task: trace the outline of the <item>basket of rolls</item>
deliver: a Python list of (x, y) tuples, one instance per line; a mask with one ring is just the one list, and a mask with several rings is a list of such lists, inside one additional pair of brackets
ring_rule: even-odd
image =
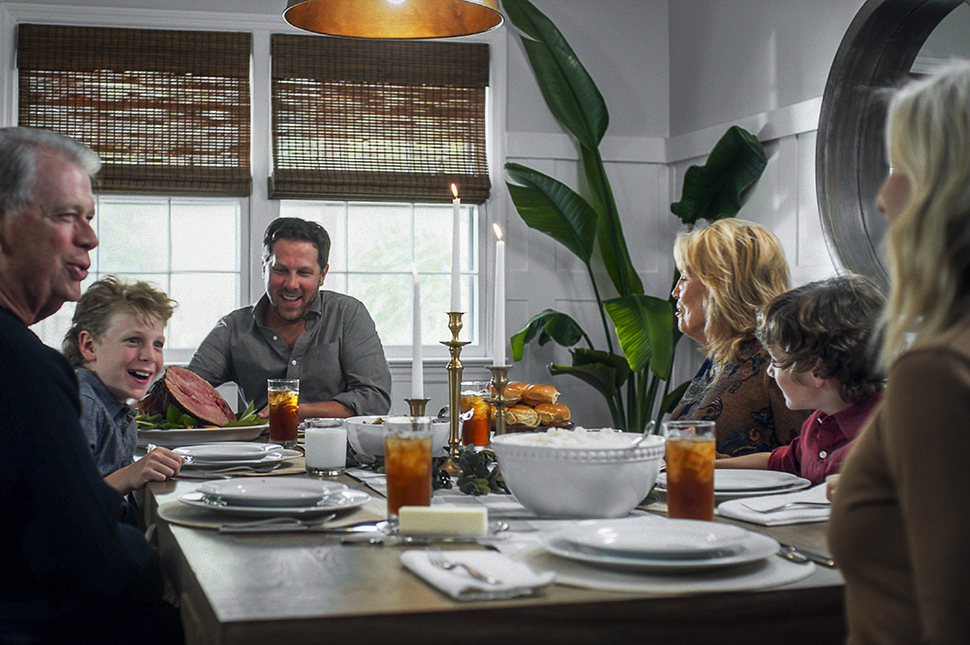
[(556, 427), (563, 428), (572, 427), (570, 409), (558, 401), (560, 393), (554, 386), (542, 384), (528, 384), (516, 381), (509, 381), (505, 389), (505, 398), (515, 400), (508, 408), (506, 418), (508, 431), (513, 432), (531, 431), (543, 427)]

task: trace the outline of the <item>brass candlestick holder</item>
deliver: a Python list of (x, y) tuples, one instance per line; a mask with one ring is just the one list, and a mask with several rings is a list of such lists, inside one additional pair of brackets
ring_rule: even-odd
[(460, 386), (463, 367), (459, 357), (463, 346), (470, 342), (457, 340), (463, 325), (461, 319), (463, 312), (448, 312), (449, 321), (448, 327), (452, 334), (452, 340), (440, 342), (449, 348), (451, 358), (447, 366), (448, 373), (450, 426), (448, 450), (448, 459), (441, 469), (453, 476), (460, 474), (460, 468), (457, 463), (460, 449)]
[(495, 420), (495, 432), (497, 436), (507, 433), (507, 409), (514, 401), (505, 397), (505, 389), (508, 383), (507, 372), (511, 365), (496, 366), (487, 367), (492, 373), (492, 386), (496, 394), (488, 401), (495, 406), (494, 418)]
[(431, 400), (428, 398), (406, 398), (405, 401), (409, 404), (410, 416), (417, 417), (425, 416), (425, 414), (427, 403)]

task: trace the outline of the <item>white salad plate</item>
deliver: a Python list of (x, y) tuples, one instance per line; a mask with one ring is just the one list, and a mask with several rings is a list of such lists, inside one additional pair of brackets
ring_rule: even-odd
[(209, 461), (193, 458), (185, 463), (182, 467), (188, 468), (214, 469), (236, 467), (248, 467), (256, 469), (276, 464), (302, 456), (301, 451), (281, 448), (255, 458), (245, 458), (234, 460), (225, 459), (221, 460)]
[[(707, 529), (713, 533), (715, 541), (723, 540), (734, 545), (722, 552), (712, 551), (703, 546), (701, 553), (674, 553), (675, 549), (668, 552), (651, 553), (646, 546), (653, 540), (665, 545), (671, 545), (682, 539), (686, 543), (698, 540), (697, 521), (660, 518), (661, 522), (650, 522), (643, 525), (642, 541), (645, 549), (642, 553), (614, 551), (580, 545), (578, 541), (596, 544), (596, 538), (589, 535), (584, 538), (576, 532), (584, 530), (593, 535), (602, 522), (592, 522), (585, 527), (576, 526), (549, 534), (541, 539), (542, 548), (555, 555), (569, 559), (609, 567), (619, 567), (658, 571), (677, 572), (712, 569), (753, 562), (773, 556), (780, 548), (779, 542), (770, 537), (728, 525), (707, 523)], [(733, 529), (737, 529), (746, 535), (736, 544), (737, 536)], [(564, 531), (569, 531), (568, 537), (561, 536)]]
[(250, 441), (257, 438), (268, 429), (268, 422), (260, 425), (229, 427), (158, 430), (138, 429), (137, 434), (137, 443), (139, 447), (146, 447), (151, 444), (168, 448), (174, 448), (212, 442), (237, 441)]
[(370, 500), (370, 495), (362, 491), (349, 488), (341, 483), (283, 477), (272, 477), (260, 478), (244, 477), (206, 483), (193, 492), (183, 495), (180, 499), (183, 503), (230, 514), (255, 515), (311, 515), (360, 507)]
[[(777, 471), (738, 469), (716, 469), (714, 475), (714, 485), (715, 495), (720, 498), (728, 498), (793, 492), (812, 486), (810, 481), (792, 474)], [(665, 492), (667, 488), (667, 480), (666, 473), (660, 473), (656, 485), (657, 490)]]
[(258, 460), (270, 453), (281, 450), (283, 446), (273, 443), (243, 442), (221, 442), (219, 443), (208, 443), (176, 448), (174, 452), (193, 460), (213, 462), (249, 460)]
[(558, 532), (556, 539), (587, 551), (631, 557), (657, 559), (691, 559), (737, 556), (745, 547), (752, 533), (736, 526), (693, 520), (665, 520), (660, 517), (642, 516), (608, 521), (584, 521)]

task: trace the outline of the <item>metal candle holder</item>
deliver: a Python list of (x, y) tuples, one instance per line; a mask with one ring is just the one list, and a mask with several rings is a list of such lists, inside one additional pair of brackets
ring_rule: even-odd
[(450, 425), (448, 452), (448, 459), (442, 468), (447, 473), (454, 476), (460, 473), (458, 461), (460, 446), (460, 388), (463, 366), (459, 357), (463, 346), (470, 342), (457, 340), (463, 325), (461, 319), (463, 312), (448, 312), (449, 321), (448, 326), (453, 338), (449, 341), (439, 341), (449, 348), (451, 358), (447, 366), (448, 374)]
[(505, 389), (508, 383), (507, 374), (510, 365), (495, 366), (487, 367), (492, 373), (492, 385), (495, 395), (488, 401), (495, 406), (494, 416), (495, 422), (495, 434), (498, 436), (507, 433), (507, 407), (514, 403), (514, 400), (505, 397)]
[(427, 403), (431, 400), (428, 398), (406, 398), (405, 400), (409, 405), (411, 417), (423, 417), (425, 414)]

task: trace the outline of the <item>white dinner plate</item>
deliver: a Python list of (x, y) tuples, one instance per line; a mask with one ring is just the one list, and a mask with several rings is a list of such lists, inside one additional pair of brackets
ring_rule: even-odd
[[(644, 555), (632, 555), (579, 546), (558, 536), (559, 532), (552, 533), (540, 540), (542, 548), (555, 555), (570, 559), (607, 567), (618, 567), (667, 572), (680, 572), (719, 568), (752, 562), (773, 556), (780, 548), (779, 542), (770, 537), (745, 530), (748, 535), (732, 553), (722, 555), (716, 554), (711, 557), (652, 557)], [(690, 520), (671, 520), (660, 518), (668, 523), (666, 540), (676, 540), (678, 535), (684, 534), (681, 523)]]
[(282, 449), (281, 445), (273, 443), (243, 442), (221, 442), (217, 443), (208, 443), (176, 448), (174, 452), (194, 461), (211, 462), (252, 460), (254, 461), (260, 459), (268, 454)]
[(197, 460), (187, 461), (181, 468), (215, 469), (235, 467), (243, 467), (260, 468), (276, 464), (299, 457), (303, 455), (300, 451), (288, 449), (281, 449), (268, 453), (257, 459), (224, 460), (218, 461), (209, 461)]
[[(810, 481), (792, 474), (777, 471), (738, 469), (716, 469), (714, 475), (715, 495), (720, 498), (728, 498), (792, 492), (806, 488), (812, 485)], [(667, 486), (666, 472), (661, 472), (658, 477), (656, 485), (657, 490), (665, 493)]]
[(743, 551), (751, 533), (737, 526), (694, 520), (666, 520), (660, 517), (642, 516), (608, 521), (593, 520), (580, 522), (557, 533), (557, 539), (590, 552), (599, 552), (630, 557), (657, 559), (698, 559), (734, 556)]
[(174, 448), (212, 442), (233, 441), (250, 441), (257, 438), (268, 429), (268, 422), (259, 425), (231, 427), (158, 430), (138, 429), (137, 434), (137, 443), (139, 447), (146, 447), (151, 444), (168, 448)]
[(250, 478), (246, 477), (206, 483), (197, 488), (210, 501), (222, 501), (237, 506), (297, 506), (304, 507), (314, 505), (338, 492), (348, 488), (343, 483), (290, 477), (272, 477)]
[[(267, 478), (236, 478), (212, 483), (226, 487), (217, 489), (233, 498), (232, 502), (224, 496), (204, 492), (201, 488), (181, 496), (180, 501), (186, 504), (228, 514), (255, 516), (306, 516), (350, 509), (362, 506), (371, 499), (370, 495), (360, 490), (352, 489), (335, 482), (324, 482), (285, 477), (271, 477)], [(239, 503), (230, 487), (241, 480), (251, 487), (253, 481), (288, 480), (287, 484), (274, 485), (274, 492), (270, 493), (266, 488), (257, 493), (243, 493)], [(302, 501), (293, 501), (308, 493), (294, 489), (292, 483), (302, 481), (317, 486), (309, 500), (304, 497)], [(329, 492), (322, 492), (325, 487), (329, 488)], [(279, 499), (272, 499), (275, 495)]]

